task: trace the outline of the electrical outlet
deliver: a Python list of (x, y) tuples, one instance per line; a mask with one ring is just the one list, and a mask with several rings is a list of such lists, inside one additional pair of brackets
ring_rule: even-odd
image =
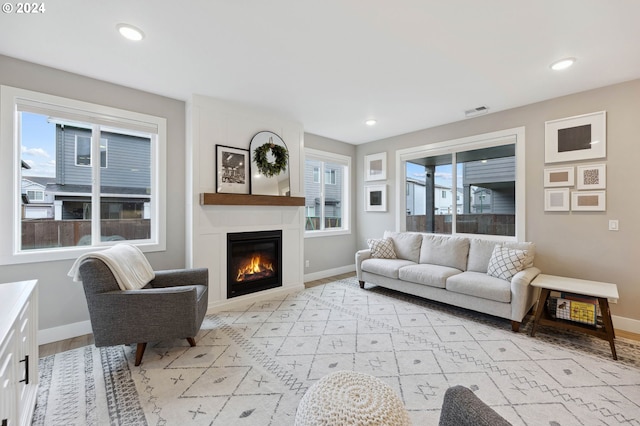
[(310, 267), (310, 262), (309, 260), (305, 260), (305, 267), (308, 268)]

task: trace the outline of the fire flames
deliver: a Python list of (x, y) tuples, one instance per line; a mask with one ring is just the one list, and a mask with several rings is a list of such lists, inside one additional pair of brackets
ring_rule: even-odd
[(236, 281), (239, 282), (260, 279), (272, 276), (274, 272), (273, 264), (262, 260), (260, 255), (254, 255), (244, 266), (239, 267)]

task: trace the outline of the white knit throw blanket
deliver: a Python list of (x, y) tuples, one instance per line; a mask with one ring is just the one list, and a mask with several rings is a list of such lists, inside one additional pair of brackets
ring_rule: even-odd
[(75, 281), (81, 281), (81, 277), (79, 272), (79, 268), (83, 260), (89, 258), (96, 258), (102, 260), (111, 270), (119, 286), (123, 290), (136, 290), (142, 288), (154, 278), (155, 274), (148, 261), (140, 249), (133, 245), (121, 243), (102, 251), (88, 253), (79, 257), (74, 263), (68, 274)]

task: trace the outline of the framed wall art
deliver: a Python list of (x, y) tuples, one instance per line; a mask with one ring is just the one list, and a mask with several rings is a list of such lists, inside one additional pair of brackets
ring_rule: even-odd
[(544, 187), (565, 187), (574, 185), (574, 178), (575, 174), (574, 167), (572, 166), (570, 167), (546, 168), (544, 170)]
[(606, 191), (571, 191), (571, 211), (606, 211)]
[(606, 111), (599, 112), (555, 120), (545, 122), (545, 163), (551, 163), (601, 158), (606, 157)]
[(386, 180), (386, 159), (387, 155), (386, 151), (381, 153), (367, 155), (364, 157), (365, 163), (365, 181)]
[(223, 193), (250, 194), (249, 166), (250, 162), (249, 154), (249, 150), (220, 145), (216, 145), (216, 192)]
[(545, 189), (544, 194), (545, 211), (569, 211), (570, 207), (570, 193), (569, 188), (560, 188), (556, 189)]
[(386, 212), (387, 210), (386, 204), (387, 204), (386, 188), (386, 184), (382, 184), (380, 185), (371, 185), (365, 187), (365, 211), (370, 212)]
[(581, 190), (604, 189), (606, 188), (606, 164), (595, 164), (593, 165), (585, 165), (577, 166), (577, 189)]

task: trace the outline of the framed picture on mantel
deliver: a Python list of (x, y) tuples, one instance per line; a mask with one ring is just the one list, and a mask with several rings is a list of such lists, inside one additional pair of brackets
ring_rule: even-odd
[(220, 145), (216, 145), (216, 192), (221, 193), (250, 194), (249, 163), (249, 150)]

